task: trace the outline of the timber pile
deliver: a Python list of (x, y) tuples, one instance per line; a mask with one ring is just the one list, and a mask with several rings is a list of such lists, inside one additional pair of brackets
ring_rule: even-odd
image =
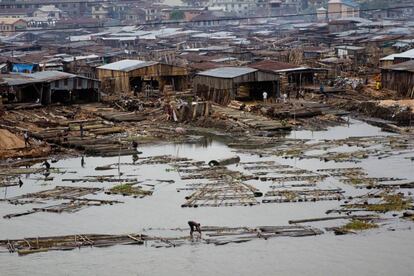
[(249, 128), (261, 131), (286, 131), (291, 130), (292, 127), (288, 124), (276, 120), (272, 120), (265, 117), (252, 114), (251, 113), (243, 112), (230, 108), (214, 105), (214, 112), (220, 116), (236, 121), (241, 127), (247, 129)]
[(259, 204), (255, 198), (257, 196), (261, 196), (261, 193), (254, 187), (250, 185), (237, 181), (218, 181), (218, 182), (205, 185), (189, 196), (188, 196), (185, 204), (181, 205), (181, 207), (210, 207), (233, 206), (251, 206)]
[[(90, 247), (104, 247), (120, 245), (136, 245), (151, 244), (152, 247), (174, 247), (194, 244), (194, 240), (192, 240), (187, 236), (177, 236), (175, 232), (166, 237), (144, 235), (135, 233), (133, 234), (112, 235), (104, 234), (79, 234), (62, 236), (34, 237), (29, 238), (0, 240), (0, 247), (4, 248), (10, 253), (16, 253), (20, 256), (37, 253), (53, 251), (64, 251)], [(262, 239), (266, 240), (271, 238), (284, 237), (302, 237), (320, 235), (324, 233), (316, 228), (301, 226), (261, 226), (253, 228), (243, 227), (225, 227), (203, 226), (202, 230), (208, 238), (200, 239), (196, 239), (197, 243), (205, 244), (224, 245), (232, 243), (239, 243)], [(187, 230), (189, 229), (173, 229), (172, 232)]]
[(180, 207), (209, 207), (232, 206), (250, 206), (259, 204), (256, 198), (262, 196), (262, 193), (256, 188), (241, 181), (254, 179), (255, 177), (244, 174), (238, 171), (231, 170), (224, 166), (234, 164), (240, 162), (240, 158), (237, 156), (218, 160), (214, 160), (210, 161), (208, 166), (204, 162), (200, 163), (192, 163), (191, 166), (180, 166), (180, 164), (175, 164), (182, 180), (192, 180), (207, 181), (208, 183), (187, 184), (187, 188), (176, 189), (179, 191), (190, 191), (195, 190), (192, 194), (186, 197), (186, 202)]
[[(47, 142), (57, 144), (67, 148), (71, 148), (84, 151), (85, 154), (97, 156), (107, 156), (130, 155), (138, 153), (135, 149), (130, 148), (130, 145), (121, 143), (118, 139), (111, 137), (111, 135), (120, 133), (124, 131), (122, 127), (116, 127), (101, 120), (90, 120), (88, 121), (84, 121), (68, 122), (67, 128), (50, 128), (37, 132), (32, 133), (32, 136), (47, 141)], [(81, 137), (80, 128), (81, 123), (84, 130), (83, 137)]]
[(262, 203), (273, 203), (296, 202), (305, 202), (312, 201), (310, 202), (333, 200), (340, 200), (344, 199), (343, 193), (345, 192), (340, 189), (328, 189), (324, 190), (320, 189), (308, 190), (293, 190), (275, 190), (269, 191), (265, 193), (265, 197), (262, 201)]
[(15, 103), (11, 104), (6, 104), (2, 106), (7, 110), (21, 110), (30, 109), (41, 108), (42, 106), (42, 104), (38, 103)]
[(115, 111), (101, 112), (99, 115), (103, 118), (110, 121), (117, 122), (138, 122), (142, 121), (146, 119), (146, 116), (143, 116), (143, 115), (136, 112), (124, 112), (113, 110)]
[(0, 169), (0, 177), (9, 176), (15, 176), (31, 174), (35, 174), (43, 172), (45, 170), (41, 168), (13, 168), (5, 167)]
[(31, 204), (35, 203), (40, 204), (44, 204), (45, 200), (50, 201), (62, 200), (62, 202), (44, 207), (37, 207), (24, 212), (4, 215), (3, 218), (13, 218), (32, 214), (38, 212), (51, 212), (55, 213), (68, 212), (76, 212), (85, 207), (93, 206), (110, 205), (123, 202), (118, 201), (82, 198), (83, 196), (96, 193), (102, 191), (102, 189), (98, 188), (75, 187), (63, 186), (58, 186), (53, 189), (46, 190), (34, 193), (30, 193), (3, 200), (11, 204), (18, 205)]
[[(86, 154), (108, 156), (129, 155), (137, 152), (129, 147), (130, 142), (120, 143), (119, 139), (115, 139), (111, 136), (124, 132), (124, 128), (102, 119), (96, 117), (96, 115), (88, 110), (89, 106), (83, 106), (82, 109), (62, 107), (53, 107), (34, 110), (29, 110), (9, 111), (7, 115), (1, 121), (9, 130), (21, 132), (28, 130), (31, 137), (45, 141), (53, 144), (84, 151)], [(83, 137), (81, 137), (80, 126), (83, 125)], [(123, 115), (128, 113), (120, 112), (124, 119), (131, 120)], [(108, 114), (114, 110), (110, 111), (106, 110)]]

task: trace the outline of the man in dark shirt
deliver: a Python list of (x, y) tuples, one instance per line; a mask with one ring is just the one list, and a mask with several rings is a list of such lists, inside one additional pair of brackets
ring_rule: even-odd
[(80, 135), (81, 139), (83, 139), (84, 133), (84, 127), (82, 121), (80, 124)]
[(43, 164), (45, 167), (48, 172), (51, 166), (50, 164), (46, 159)]
[(188, 221), (188, 223), (190, 227), (190, 235), (192, 239), (193, 237), (193, 232), (195, 231), (199, 232), (201, 238), (201, 224), (194, 221)]

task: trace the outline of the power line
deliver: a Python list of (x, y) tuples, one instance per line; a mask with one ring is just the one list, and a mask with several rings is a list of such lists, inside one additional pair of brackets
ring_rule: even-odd
[[(206, 22), (238, 21), (258, 19), (266, 19), (285, 18), (298, 17), (311, 16), (318, 15), (317, 11), (312, 13), (292, 14), (279, 15), (255, 16), (227, 17), (213, 19), (189, 20), (162, 21), (156, 22), (148, 22), (136, 24), (135, 26), (146, 26), (169, 25), (176, 25), (190, 23), (190, 24)], [(0, 33), (14, 33), (48, 31), (61, 31), (68, 30), (91, 29), (103, 28), (120, 27), (129, 27), (134, 25), (128, 24), (115, 24), (117, 25), (106, 26), (102, 25), (92, 26), (77, 27), (59, 28), (53, 28), (31, 29), (24, 29), (12, 31), (0, 31)], [(406, 6), (394, 7), (386, 8), (382, 8), (360, 9), (359, 12), (378, 11), (387, 11), (403, 9), (409, 9), (414, 8), (414, 5), (410, 5)], [(338, 12), (326, 12), (327, 15), (337, 14), (341, 14), (342, 10)]]

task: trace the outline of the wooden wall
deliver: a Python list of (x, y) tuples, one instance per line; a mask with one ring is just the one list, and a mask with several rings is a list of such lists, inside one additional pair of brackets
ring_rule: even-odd
[(130, 86), (130, 78), (137, 77), (154, 78), (154, 80), (158, 80), (161, 85), (164, 81), (163, 78), (168, 77), (183, 77), (183, 79), (186, 79), (188, 74), (187, 69), (183, 67), (179, 67), (160, 63), (156, 63), (156, 64), (132, 70), (128, 72), (111, 70), (103, 69), (97, 69), (97, 74), (99, 79), (103, 82), (107, 79), (114, 79), (113, 93), (129, 92), (133, 89)]
[(414, 72), (405, 71), (401, 71), (382, 69), (381, 73), (382, 87), (398, 92), (401, 96), (413, 98), (414, 80)]

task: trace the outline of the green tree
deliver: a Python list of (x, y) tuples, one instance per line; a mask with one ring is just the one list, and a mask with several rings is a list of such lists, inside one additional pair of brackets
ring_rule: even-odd
[(170, 19), (173, 20), (180, 20), (184, 19), (184, 12), (180, 10), (174, 10), (171, 12)]

